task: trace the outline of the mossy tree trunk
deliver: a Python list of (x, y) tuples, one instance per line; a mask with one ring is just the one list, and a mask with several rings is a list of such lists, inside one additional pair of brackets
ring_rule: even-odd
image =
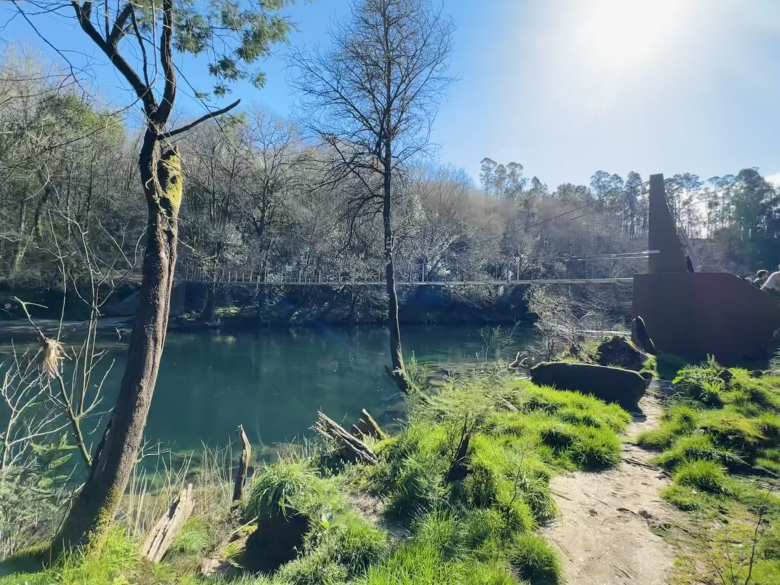
[(145, 425), (155, 386), (166, 334), (176, 257), (178, 214), (183, 192), (180, 160), (176, 149), (163, 149), (155, 129), (147, 129), (139, 159), (141, 175), (148, 207), (147, 239), (142, 271), (143, 277), (139, 303), (128, 351), (127, 363), (116, 404), (101, 449), (95, 455), (89, 477), (53, 543), (55, 553), (80, 545), (100, 545), (108, 527), (112, 522), (141, 447)]

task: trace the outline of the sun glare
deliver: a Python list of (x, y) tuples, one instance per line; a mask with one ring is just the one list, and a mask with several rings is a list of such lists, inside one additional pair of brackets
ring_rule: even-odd
[(576, 4), (581, 9), (575, 22), (582, 57), (588, 61), (591, 67), (615, 72), (638, 66), (650, 64), (669, 49), (677, 38), (677, 33), (687, 21), (686, 17), (690, 3), (680, 0), (594, 0)]

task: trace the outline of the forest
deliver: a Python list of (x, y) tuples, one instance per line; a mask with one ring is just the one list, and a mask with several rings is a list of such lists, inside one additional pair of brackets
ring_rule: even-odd
[[(377, 280), (382, 271), (381, 215), (371, 208), (357, 209), (353, 201), (358, 179), (332, 182), (329, 150), (306, 139), (303, 129), (261, 111), (248, 111), (211, 121), (177, 139), (184, 161), (188, 187), (182, 210), (179, 269), (209, 275), (248, 270), (269, 282)], [(0, 81), (2, 140), (2, 191), (0, 254), (4, 279), (8, 284), (56, 287), (58, 256), (53, 239), (66, 251), (67, 268), (78, 276), (84, 265), (80, 228), (93, 225), (86, 242), (97, 266), (127, 273), (140, 270), (139, 242), (145, 226), (136, 163), (139, 135), (120, 115), (99, 106), (99, 97), (88, 98), (75, 83), (52, 73), (50, 65), (17, 59), (10, 53), (4, 56)], [(522, 163), (497, 161), (484, 157), (478, 184), (463, 171), (431, 161), (411, 162), (403, 167), (394, 220), (398, 272), (403, 280), (527, 279), (560, 275), (599, 276), (630, 275), (625, 266), (571, 265), (569, 259), (642, 250), (647, 237), (647, 179), (632, 171), (625, 176), (596, 169), (588, 185), (562, 184), (552, 188), (537, 177), (526, 177)], [(704, 179), (690, 172), (667, 177), (666, 189), (679, 227), (691, 243), (695, 261), (702, 270), (724, 269), (746, 275), (760, 268), (774, 268), (779, 262), (778, 189), (753, 168)]]

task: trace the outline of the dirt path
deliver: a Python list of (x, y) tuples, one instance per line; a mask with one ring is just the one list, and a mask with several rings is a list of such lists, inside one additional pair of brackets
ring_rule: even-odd
[(649, 465), (652, 454), (630, 443), (640, 432), (658, 425), (662, 411), (659, 395), (660, 389), (654, 384), (640, 403), (643, 416), (637, 416), (627, 430), (622, 462), (614, 469), (601, 473), (578, 472), (556, 477), (552, 480), (552, 488), (560, 513), (556, 521), (545, 530), (545, 535), (560, 550), (567, 584), (572, 585), (606, 585), (630, 583), (648, 585), (667, 584), (676, 555), (674, 549), (657, 534), (679, 522), (678, 513), (660, 498), (659, 491), (671, 481), (659, 468)]

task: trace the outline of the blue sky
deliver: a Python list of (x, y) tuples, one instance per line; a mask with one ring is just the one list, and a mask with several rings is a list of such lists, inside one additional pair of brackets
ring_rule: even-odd
[[(456, 25), (451, 70), (456, 79), (443, 100), (433, 131), (436, 161), (465, 169), (473, 178), (478, 176), (479, 162), (485, 155), (504, 163), (514, 159), (551, 186), (565, 181), (585, 183), (595, 170), (671, 174), (688, 171), (707, 177), (757, 165), (763, 174), (780, 176), (777, 136), (780, 129), (780, 2), (773, 0), (535, 0), (443, 0), (444, 8)], [(75, 63), (89, 62), (93, 85), (113, 106), (127, 103), (128, 89), (71, 21), (42, 16), (33, 20), (58, 48), (77, 51), (68, 55)], [(288, 12), (297, 29), (290, 39), (290, 45), (327, 46), (331, 24), (348, 16), (347, 0), (299, 0)], [(296, 118), (296, 98), (289, 86), (284, 46), (264, 66), (269, 81), (261, 92), (242, 83), (233, 89), (245, 106), (263, 108), (281, 116)], [(58, 58), (21, 19), (15, 18), (0, 32), (0, 43), (57, 62)], [(184, 71), (193, 83), (207, 88), (207, 77), (195, 62), (184, 62)], [(182, 121), (203, 112), (197, 102), (186, 97), (180, 101), (178, 115)], [(4, 1), (0, 8), (0, 22), (7, 22), (14, 8)]]

